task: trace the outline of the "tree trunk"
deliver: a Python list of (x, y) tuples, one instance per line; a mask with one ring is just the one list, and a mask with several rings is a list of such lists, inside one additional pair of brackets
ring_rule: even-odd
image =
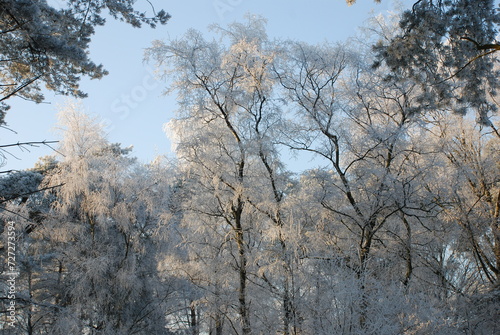
[(497, 196), (497, 200), (495, 206), (492, 228), (494, 241), (494, 253), (496, 261), (496, 271), (495, 273), (496, 277), (496, 281), (495, 286), (500, 289), (500, 189)]
[(198, 320), (197, 315), (196, 306), (194, 302), (191, 302), (190, 307), (190, 323), (192, 334), (193, 335), (198, 335), (199, 333)]
[(291, 318), (291, 304), (289, 292), (289, 284), (288, 277), (285, 273), (284, 286), (283, 307), (284, 316), (283, 319), (283, 325), (284, 329), (283, 332), (284, 335), (289, 335), (290, 322)]
[(407, 288), (413, 271), (412, 257), (411, 252), (411, 227), (409, 223), (403, 214), (402, 219), (404, 224), (407, 231), (407, 236), (404, 247), (405, 248), (405, 252), (406, 268), (405, 277), (403, 281), (404, 286)]
[(28, 335), (32, 335), (33, 333), (32, 315), (33, 309), (33, 303), (31, 302), (33, 297), (32, 286), (32, 276), (31, 267), (32, 266), (28, 265), (28, 289), (30, 300), (29, 306), (27, 314), (27, 333)]
[(375, 226), (374, 220), (370, 220), (366, 225), (362, 234), (362, 239), (360, 244), (359, 267), (357, 274), (358, 280), (362, 281), (360, 286), (361, 292), (360, 315), (359, 323), (361, 329), (365, 329), (366, 325), (368, 310), (367, 296), (366, 295), (364, 280), (365, 280), (366, 265), (371, 248), (373, 237), (373, 230)]
[(242, 329), (242, 333), (246, 335), (251, 333), (249, 309), (247, 299), (247, 257), (244, 239), (244, 235), (242, 225), (242, 215), (244, 204), (240, 197), (237, 199), (237, 205), (233, 208), (233, 212), (235, 221), (235, 234), (239, 257), (239, 312), (241, 320)]

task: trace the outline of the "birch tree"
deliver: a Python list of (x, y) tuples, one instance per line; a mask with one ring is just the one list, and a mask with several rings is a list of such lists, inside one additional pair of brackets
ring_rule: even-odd
[[(419, 164), (419, 157), (427, 151), (420, 145), (418, 87), (410, 82), (383, 81), (383, 74), (367, 67), (369, 54), (357, 54), (345, 47), (325, 45), (315, 46), (292, 42), (287, 46), (286, 59), (277, 70), (281, 85), (296, 114), (288, 127), (286, 143), (291, 149), (313, 153), (325, 165), (307, 175), (303, 179), (325, 217), (317, 217), (318, 223), (328, 234), (316, 232), (324, 242), (331, 246), (330, 256), (321, 256), (344, 266), (344, 270), (351, 271), (358, 285), (357, 322), (352, 319), (351, 327), (360, 327), (365, 332), (374, 332), (376, 323), (374, 309), (380, 308), (371, 305), (370, 294), (378, 294), (378, 279), (386, 270), (389, 281), (409, 282), (412, 273), (411, 256), (411, 242), (402, 242), (411, 240), (411, 229), (407, 218), (431, 215), (434, 206), (418, 182), (428, 167)], [(403, 227), (401, 244), (407, 251), (399, 278), (394, 274), (394, 267), (384, 267), (388, 254), (383, 250), (394, 237), (390, 235), (399, 224)], [(387, 317), (394, 318), (394, 314), (389, 313)]]
[[(176, 151), (187, 179), (185, 185), (189, 192), (189, 199), (185, 204), (185, 222), (190, 225), (189, 230), (203, 233), (202, 239), (195, 239), (198, 250), (190, 249), (192, 260), (206, 272), (203, 278), (212, 277), (205, 289), (217, 292), (211, 299), (221, 302), (222, 290), (236, 286), (238, 313), (238, 323), (233, 322), (235, 318), (230, 313), (231, 300), (220, 304), (212, 316), (215, 324), (220, 324), (223, 317), (231, 332), (249, 334), (260, 329), (273, 332), (278, 330), (288, 335), (293, 324), (286, 243), (282, 231), (284, 227), (283, 203), (287, 179), (276, 148), (281, 121), (279, 104), (273, 91), (275, 83), (271, 67), (277, 54), (267, 39), (263, 19), (253, 17), (244, 24), (232, 24), (226, 29), (215, 27), (219, 40), (206, 41), (199, 32), (191, 31), (181, 40), (165, 44), (157, 41), (147, 53), (172, 80), (169, 90), (178, 92), (180, 104), (179, 117), (168, 124), (168, 131), (176, 144)], [(282, 322), (275, 331), (276, 323), (256, 310), (261, 302), (249, 299), (249, 292), (255, 292), (260, 287), (267, 287), (267, 292), (271, 290), (281, 309), (276, 315)], [(268, 249), (277, 260), (273, 267), (278, 266), (280, 275), (275, 276), (262, 270), (271, 267), (269, 259), (261, 256), (262, 249)], [(228, 266), (234, 268), (237, 273), (223, 273)], [(262, 234), (274, 234), (267, 244)], [(215, 326), (215, 331), (220, 334), (225, 328)], [(201, 254), (211, 256), (201, 260)], [(218, 257), (218, 264), (213, 263), (214, 257)]]
[(463, 289), (475, 291), (482, 286), (498, 287), (499, 244), (498, 235), (499, 196), (498, 183), (499, 179), (498, 160), (498, 137), (487, 128), (472, 124), (470, 120), (454, 118), (440, 120), (434, 129), (436, 145), (440, 148), (439, 152), (448, 170), (448, 177), (443, 182), (444, 189), (435, 192), (443, 202), (442, 206), (446, 214), (447, 220), (454, 222), (461, 231), (454, 244), (454, 248), (467, 255), (465, 262), (474, 261), (477, 271), (470, 273), (470, 284), (463, 285)]
[(65, 184), (52, 191), (51, 209), (46, 215), (42, 226), (37, 229), (38, 238), (53, 252), (47, 267), (58, 266), (57, 293), (51, 302), (57, 306), (50, 324), (50, 332), (54, 334), (80, 333), (113, 334), (117, 332), (158, 334), (166, 331), (163, 311), (169, 290), (160, 281), (156, 267), (156, 256), (158, 251), (157, 234), (161, 220), (158, 210), (166, 196), (156, 197), (155, 183), (144, 177), (145, 171), (135, 164), (135, 159), (128, 157), (129, 150), (107, 142), (98, 123), (81, 112), (77, 106), (69, 106), (61, 115), (61, 122), (65, 132), (60, 151), (64, 153), (65, 159), (43, 180), (46, 186)]

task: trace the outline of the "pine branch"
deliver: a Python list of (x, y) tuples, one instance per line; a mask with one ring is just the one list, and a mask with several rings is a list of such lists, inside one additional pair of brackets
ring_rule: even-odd
[(492, 44), (481, 44), (478, 42), (468, 37), (461, 37), (462, 40), (466, 40), (473, 43), (476, 46), (477, 50), (496, 50), (494, 51), (500, 50), (500, 44), (496, 43)]
[(1, 200), (0, 199), (0, 204), (3, 203), (16, 199), (20, 197), (23, 197), (41, 192), (48, 190), (49, 190), (64, 186), (66, 184), (64, 183), (61, 184), (49, 187), (47, 187), (33, 191), (17, 195), (14, 196), (7, 199)]

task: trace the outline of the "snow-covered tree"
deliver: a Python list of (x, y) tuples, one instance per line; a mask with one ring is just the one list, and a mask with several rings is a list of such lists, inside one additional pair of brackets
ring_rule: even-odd
[(92, 78), (100, 78), (107, 73), (102, 66), (94, 63), (88, 56), (88, 47), (96, 26), (105, 25), (104, 11), (108, 11), (111, 16), (137, 27), (146, 24), (154, 28), (156, 24), (165, 24), (170, 16), (162, 10), (156, 13), (152, 7), (153, 14), (149, 17), (144, 13), (135, 9), (136, 0), (116, 1), (107, 1), (97, 0), (83, 1), (79, 0), (57, 1), (61, 8), (57, 8), (44, 0), (5, 0), (0, 3), (0, 52), (1, 56), (0, 69), (0, 125), (4, 123), (5, 112), (9, 107), (6, 103), (7, 99), (16, 96), (37, 102), (43, 101), (43, 94), (40, 84), (44, 83), (47, 88), (60, 94), (84, 97), (85, 93), (79, 90), (78, 83), (82, 75)]
[(473, 262), (468, 277), (461, 286), (462, 291), (473, 292), (490, 287), (498, 287), (499, 283), (500, 245), (499, 233), (500, 191), (499, 184), (500, 180), (498, 138), (490, 129), (472, 124), (470, 120), (461, 118), (445, 118), (441, 116), (441, 120), (432, 129), (435, 136), (433, 140), (447, 172), (445, 176), (441, 176), (442, 182), (438, 183), (433, 191), (443, 209), (446, 220), (454, 224), (459, 231), (454, 240), (450, 240), (451, 248), (461, 255), (462, 267), (468, 267), (468, 262)]
[[(317, 303), (315, 315), (323, 315), (323, 319), (311, 322), (316, 328), (323, 321), (338, 328), (340, 324), (364, 333), (377, 332), (375, 325), (383, 318), (387, 318), (386, 324), (396, 325), (399, 317), (396, 310), (385, 309), (387, 305), (393, 305), (396, 300), (379, 305), (381, 280), (394, 289), (392, 298), (404, 303), (404, 287), (413, 282), (416, 240), (414, 236), (420, 219), (437, 215), (436, 205), (432, 200), (432, 195), (425, 188), (423, 178), (432, 168), (431, 161), (423, 158), (430, 155), (422, 140), (425, 132), (418, 101), (419, 87), (411, 82), (390, 81), (385, 78), (386, 71), (370, 68), (370, 54), (355, 52), (343, 46), (322, 45), (314, 46), (303, 43), (292, 42), (287, 45), (284, 60), (275, 68), (292, 114), (284, 142), (294, 150), (312, 153), (318, 158), (319, 167), (302, 176), (298, 195), (319, 213), (306, 220), (307, 234), (320, 243), (309, 243), (311, 263), (319, 267), (316, 273), (309, 273), (321, 283), (329, 283), (325, 291), (334, 291), (342, 286), (342, 281), (357, 283), (344, 301), (341, 295), (330, 297), (340, 305), (339, 310), (351, 310), (348, 321), (345, 315), (327, 311), (327, 305)], [(401, 331), (396, 329), (387, 329), (388, 333)], [(329, 266), (331, 273), (323, 272)]]
[[(448, 114), (460, 104), (444, 98), (437, 104), (430, 89), (417, 78), (386, 64), (372, 65), (382, 49), (372, 50), (325, 43), (316, 45), (292, 41), (273, 41), (267, 37), (263, 18), (251, 17), (244, 23), (234, 23), (225, 28), (214, 26), (212, 41), (193, 30), (177, 41), (157, 42), (146, 53), (168, 84), (168, 92), (178, 93), (179, 111), (165, 128), (173, 143), (177, 158), (173, 163), (161, 158), (146, 166), (129, 157), (132, 149), (108, 142), (97, 120), (83, 113), (79, 104), (69, 104), (59, 116), (63, 138), (58, 149), (62, 158), (45, 157), (32, 169), (0, 177), (0, 219), (5, 223), (15, 220), (19, 238), (19, 329), (25, 333), (78, 334), (296, 334), (496, 334), (498, 310), (500, 181), (497, 120), (489, 114), (489, 126)], [(313, 158), (314, 167), (292, 175), (280, 153), (286, 149)], [(384, 37), (400, 32), (377, 19)], [(466, 79), (455, 74), (447, 85), (462, 85)], [(442, 7), (459, 5), (459, 1), (448, 1)], [(0, 249), (4, 248), (7, 235), (4, 229)], [(480, 111), (470, 100), (468, 107)], [(438, 71), (447, 71), (443, 62)]]
[(59, 152), (64, 154), (63, 160), (47, 170), (40, 186), (46, 191), (31, 194), (25, 203), (36, 202), (39, 208), (38, 225), (33, 225), (33, 218), (27, 216), (24, 209), (17, 204), (10, 212), (16, 222), (19, 231), (18, 254), (22, 275), (19, 279), (19, 306), (23, 306), (23, 310), (19, 310), (18, 317), (27, 334), (43, 333), (60, 334), (115, 334), (119, 333), (154, 334), (168, 334), (165, 317), (169, 310), (168, 305), (171, 290), (169, 277), (160, 278), (157, 267), (157, 258), (160, 251), (165, 250), (166, 225), (168, 221), (169, 186), (168, 175), (161, 178), (155, 169), (137, 164), (135, 159), (128, 156), (131, 150), (107, 142), (99, 124), (80, 110), (78, 105), (69, 105), (60, 114), (61, 125), (64, 130)]
[[(168, 92), (177, 92), (179, 105), (178, 116), (169, 122), (167, 130), (174, 143), (180, 170), (177, 198), (179, 249), (164, 258), (160, 268), (178, 277), (179, 314), (170, 316), (170, 322), (195, 334), (205, 331), (217, 334), (266, 332), (330, 334), (427, 333), (451, 334), (464, 327), (467, 319), (452, 309), (459, 294), (453, 287), (464, 273), (458, 254), (451, 247), (458, 231), (443, 216), (443, 208), (438, 201), (441, 188), (433, 188), (432, 178), (446, 173), (444, 160), (428, 142), (434, 120), (429, 119), (420, 98), (424, 89), (412, 79), (387, 78), (388, 68), (372, 68), (373, 54), (362, 50), (354, 51), (340, 45), (311, 45), (295, 42), (269, 41), (260, 18), (253, 18), (246, 24), (234, 24), (225, 29), (215, 28), (217, 39), (207, 41), (199, 32), (191, 31), (182, 39), (168, 43), (156, 42), (147, 54), (170, 84)], [(318, 160), (319, 168), (304, 172), (297, 181), (288, 175), (278, 151), (284, 145), (296, 151), (312, 153)]]
[(383, 62), (391, 68), (393, 76), (406, 80), (411, 79), (420, 84), (423, 90), (420, 96), (421, 107), (430, 110), (441, 108), (464, 114), (470, 108), (474, 109), (480, 123), (490, 126), (489, 117), (497, 111), (496, 96), (498, 88), (498, 52), (500, 46), (497, 40), (500, 17), (497, 1), (489, 0), (480, 1), (460, 0), (445, 1), (437, 0), (422, 0), (415, 2), (411, 9), (405, 10), (399, 21), (399, 29), (394, 29), (392, 36), (383, 36), (375, 46), (379, 56), (378, 63)]
[[(178, 117), (169, 122), (168, 126), (185, 179), (183, 185), (185, 193), (183, 221), (185, 226), (185, 243), (188, 260), (189, 278), (207, 292), (199, 304), (208, 304), (204, 309), (211, 321), (205, 321), (216, 334), (229, 332), (248, 334), (261, 331), (290, 333), (293, 321), (290, 274), (285, 237), (285, 219), (283, 208), (287, 176), (280, 161), (277, 146), (281, 121), (279, 101), (273, 90), (276, 82), (272, 69), (276, 51), (267, 39), (263, 19), (253, 16), (244, 24), (232, 24), (227, 29), (215, 28), (219, 40), (207, 41), (198, 31), (190, 31), (183, 39), (169, 43), (156, 42), (147, 54), (171, 80), (170, 90), (178, 93), (180, 105)], [(238, 306), (236, 318), (232, 306)], [(264, 299), (254, 299), (261, 294)]]

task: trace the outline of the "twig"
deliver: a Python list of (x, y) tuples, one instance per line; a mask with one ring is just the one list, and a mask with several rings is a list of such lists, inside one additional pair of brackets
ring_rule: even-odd
[(2, 145), (0, 145), (0, 149), (3, 148), (18, 146), (22, 147), (23, 146), (29, 146), (38, 147), (38, 145), (47, 145), (55, 143), (58, 143), (58, 141), (39, 141), (37, 142), (20, 142), (12, 144)]

